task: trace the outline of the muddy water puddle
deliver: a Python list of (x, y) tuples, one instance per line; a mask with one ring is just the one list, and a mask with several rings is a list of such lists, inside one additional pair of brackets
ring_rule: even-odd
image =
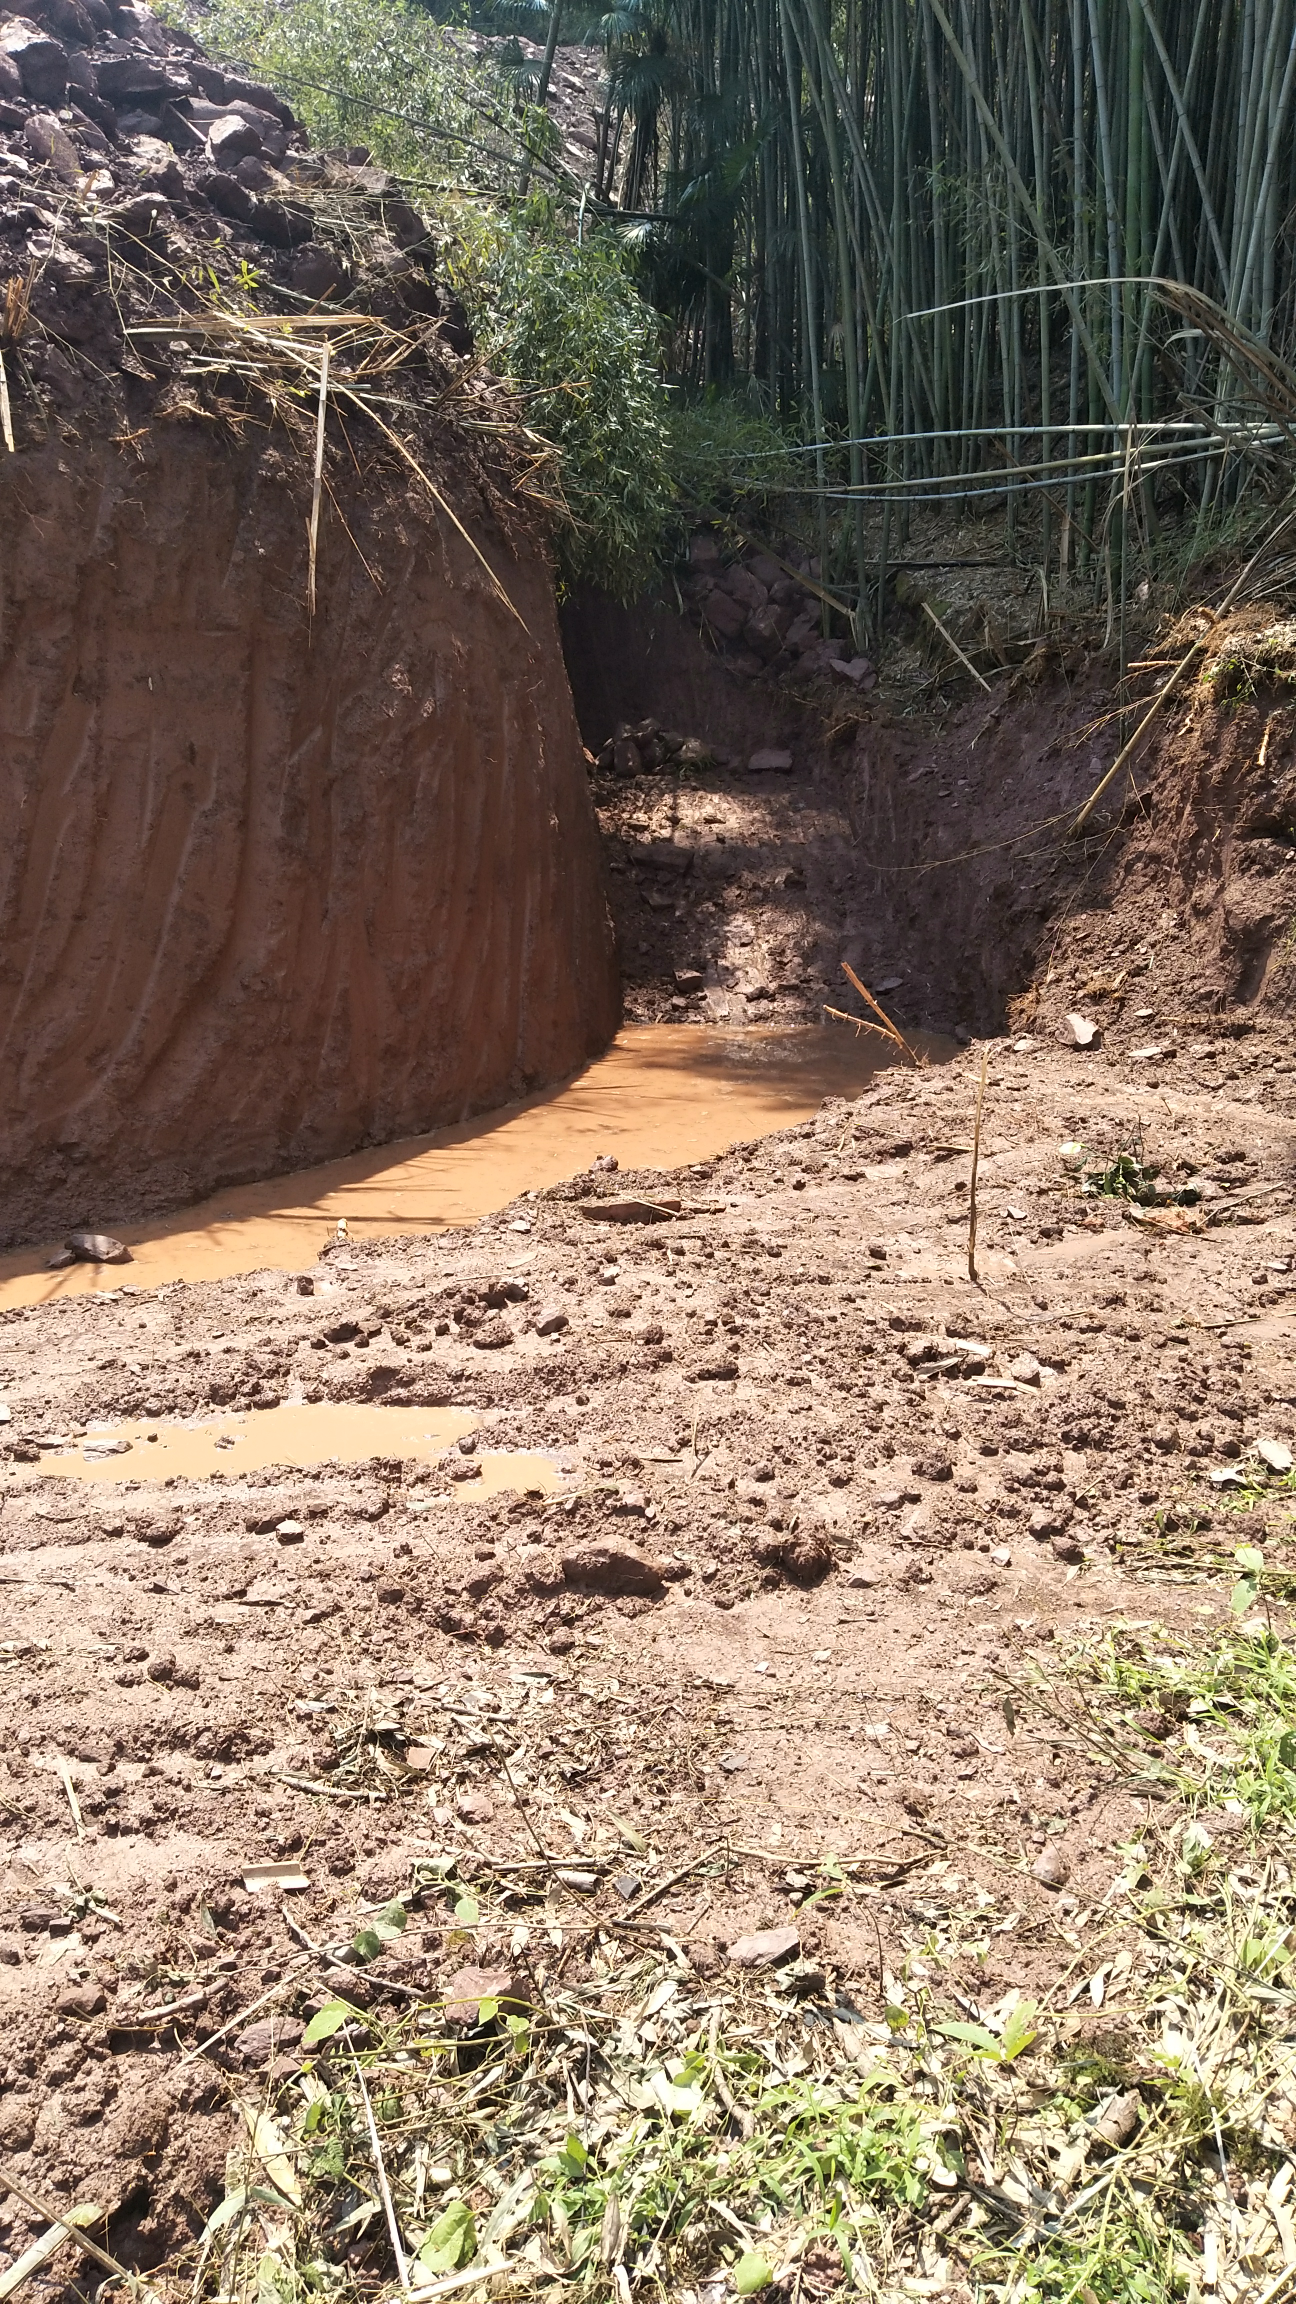
[[(434, 1463), (480, 1421), (470, 1410), (386, 1407), (357, 1404), (310, 1403), (231, 1413), (188, 1423), (144, 1419), (94, 1423), (74, 1433), (52, 1435), (29, 1478), (54, 1475), (101, 1482), (206, 1478), (217, 1472), (233, 1477), (281, 1465), (356, 1464), (379, 1456)], [(537, 1451), (484, 1450), (470, 1458), (458, 1456), (456, 1470), (473, 1464), (477, 1470), (454, 1486), (468, 1500), (508, 1490), (559, 1493), (565, 1485), (558, 1457)]]
[[(0, 1307), (39, 1303), (77, 1293), (226, 1277), (262, 1269), (305, 1270), (342, 1219), (354, 1239), (463, 1225), (586, 1168), (596, 1154), (613, 1154), (623, 1168), (675, 1169), (809, 1117), (827, 1096), (858, 1096), (890, 1059), (883, 1041), (841, 1026), (725, 1031), (685, 1026), (634, 1026), (623, 1029), (606, 1053), (568, 1083), (481, 1118), (268, 1181), (228, 1188), (195, 1207), (142, 1226), (114, 1226), (110, 1209), (86, 1212), (94, 1226), (111, 1226), (131, 1248), (131, 1266), (44, 1268), (55, 1243), (0, 1256)], [(952, 1052), (952, 1044), (917, 1040), (936, 1059)]]

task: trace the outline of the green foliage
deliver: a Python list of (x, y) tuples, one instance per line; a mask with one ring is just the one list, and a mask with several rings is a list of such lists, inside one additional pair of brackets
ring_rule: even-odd
[(1265, 1566), (1263, 1550), (1251, 1545), (1244, 1544), (1237, 1547), (1234, 1554), (1237, 1565), (1244, 1572), (1232, 1591), (1230, 1604), (1232, 1614), (1245, 1615), (1253, 1607), (1259, 1594)]
[(374, 1916), (370, 1925), (359, 1930), (353, 1940), (353, 1949), (361, 1960), (368, 1961), (378, 1957), (386, 1947), (398, 1939), (406, 1926), (407, 1916), (404, 1905), (398, 1900), (390, 1903)]
[(481, 225), (462, 257), (456, 279), (486, 354), (523, 394), (527, 423), (560, 450), (561, 487), (572, 524), (557, 538), (561, 570), (568, 583), (587, 579), (628, 600), (647, 583), (673, 532), (675, 516), (668, 403), (657, 374), (657, 323), (639, 295), (629, 260), (610, 233), (591, 233), (580, 243), (565, 234), (545, 203), (533, 201), (517, 220), (493, 219)]
[(191, 25), (213, 56), (251, 71), (286, 94), (316, 143), (325, 147), (366, 144), (383, 165), (407, 176), (491, 187), (512, 179), (521, 154), (515, 137), (507, 126), (502, 87), (490, 67), (477, 62), (456, 34), (404, 0), (295, 0), (289, 8), (274, 0), (210, 0), (193, 15), (171, 0), (169, 10)]
[(671, 414), (672, 467), (681, 501), (691, 519), (732, 519), (737, 523), (759, 523), (783, 493), (806, 482), (805, 462), (785, 433), (754, 405), (747, 393), (712, 390), (696, 400), (675, 404)]
[[(1129, 1732), (1150, 1705), (1181, 1726), (1174, 1746), (1144, 1756), (1140, 1766), (1192, 1807), (1232, 1799), (1258, 1827), (1272, 1820), (1296, 1818), (1296, 1654), (1271, 1630), (1247, 1625), (1194, 1646), (1162, 1633), (1156, 1653), (1149, 1655), (1140, 1640), (1116, 1627), (1072, 1665), (1072, 1675), (1110, 1736)], [(1235, 1556), (1251, 1603), (1266, 1576), (1262, 1553), (1246, 1545)]]
[(461, 2198), (450, 2203), (427, 2233), (419, 2248), (416, 2261), (432, 2274), (446, 2274), (472, 2259), (476, 2252), (477, 2243), (474, 2217), (468, 2203)]
[(1032, 2000), (1021, 1999), (1013, 2006), (998, 2036), (979, 2024), (953, 2021), (939, 2021), (932, 2027), (942, 2035), (968, 2045), (976, 2058), (1000, 2064), (1010, 2064), (1033, 2043), (1037, 2036), (1038, 2005)]
[(360, 2013), (354, 2006), (342, 2000), (336, 1999), (325, 2004), (310, 2021), (303, 2036), (303, 2045), (308, 2049), (329, 2038), (348, 2023), (362, 2021)]
[[(1081, 1195), (1127, 1200), (1143, 1206), (1195, 1205), (1201, 1196), (1195, 1186), (1179, 1190), (1157, 1181), (1161, 1172), (1159, 1166), (1145, 1158), (1141, 1132), (1122, 1147), (1106, 1167), (1085, 1169), (1080, 1186)], [(1064, 1157), (1072, 1148), (1064, 1146)]]

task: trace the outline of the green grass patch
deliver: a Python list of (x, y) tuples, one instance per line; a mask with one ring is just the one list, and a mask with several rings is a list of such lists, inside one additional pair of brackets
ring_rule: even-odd
[[(1158, 2304), (1171, 2297), (1255, 2300), (1294, 2254), (1287, 2202), (1296, 2152), (1296, 1653), (1261, 1623), (1242, 1623), (1193, 1641), (1149, 1626), (1116, 1625), (1001, 1685), (1013, 1737), (1080, 1753), (1110, 1789), (1137, 1795), (1147, 1817), (1113, 1853), (1108, 1883), (1084, 1907), (1069, 1894), (1029, 1924), (1011, 1873), (996, 1894), (957, 1869), (954, 1849), (874, 1884), (859, 1867), (824, 1858), (809, 1889), (831, 1894), (833, 1917), (877, 1922), (878, 1971), (855, 1985), (804, 1959), (775, 1971), (700, 1973), (666, 1929), (623, 1926), (543, 1877), (524, 1889), (479, 1858), (469, 1896), (450, 1858), (418, 1868), (408, 1895), (364, 1917), (347, 1951), (363, 1981), (319, 2005), (285, 2074), (241, 2102), (243, 2143), (187, 2279), (195, 2295), (248, 2304), (326, 2297), (568, 2297), (617, 2304), (639, 2297), (705, 2304), (768, 2291), (786, 2304), (842, 2293), (884, 2300), (947, 2295), (1003, 2304)], [(382, 1966), (414, 1902), (438, 1911), (451, 1958), (508, 1957), (514, 1979), (453, 2026), (435, 1998), (382, 1996)], [(975, 1980), (994, 1943), (1019, 1933), (1035, 1946), (1032, 1992), (980, 1993)], [(1055, 1950), (1041, 1983), (1039, 1946)]]

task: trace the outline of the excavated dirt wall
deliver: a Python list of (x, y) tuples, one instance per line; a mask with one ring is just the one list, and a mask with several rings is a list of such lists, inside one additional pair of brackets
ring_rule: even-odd
[[(818, 1019), (825, 1001), (857, 1008), (840, 966), (847, 960), (905, 1026), (988, 1035), (1026, 1024), (1072, 1038), (1068, 1015), (1079, 1010), (1104, 1031), (1128, 1021), (1136, 1044), (1155, 1039), (1153, 1017), (1291, 1015), (1296, 995), (1296, 629), (1273, 603), (1248, 606), (1213, 635), (1201, 668), (1075, 838), (1074, 819), (1116, 757), (1122, 735), (1111, 659), (1077, 650), (1073, 666), (1006, 675), (990, 697), (966, 688), (943, 712), (902, 717), (893, 701), (820, 688), (789, 700), (771, 677), (741, 677), (668, 608), (647, 605), (637, 618), (580, 595), (564, 609), (563, 639), (583, 733), (592, 750), (651, 708), (655, 726), (702, 737), (715, 759), (683, 780), (649, 735), (638, 774), (605, 757), (594, 788), (608, 850), (631, 1017), (796, 1023)], [(1151, 664), (1129, 699), (1130, 723), (1142, 715), (1165, 671)], [(1198, 627), (1147, 641), (1172, 665)]]
[(476, 516), (477, 537), (523, 620), (511, 616), (466, 544), (430, 506), (359, 480), (339, 504), (354, 542), (326, 505), (313, 626), (306, 612), (308, 473), (263, 446), (230, 446), (209, 430), (157, 427), (127, 443), (50, 443), (2, 461), (0, 493), (0, 1240), (38, 1237), (70, 1222), (138, 1213), (216, 1186), (457, 1119), (565, 1076), (605, 1042), (617, 1024), (619, 993), (599, 845), (543, 559)]

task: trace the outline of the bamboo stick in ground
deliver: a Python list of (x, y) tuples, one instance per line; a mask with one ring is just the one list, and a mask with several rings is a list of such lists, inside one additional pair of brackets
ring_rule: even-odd
[(976, 1264), (977, 1216), (977, 1191), (983, 1103), (987, 1079), (987, 1052), (983, 1050), (977, 1096), (969, 1189), (969, 1216), (967, 1257), (968, 1277), (974, 1284), (978, 1284)]
[(316, 608), (316, 577), (318, 537), (326, 431), (326, 421), (329, 378), (329, 343), (326, 337), (321, 345), (313, 488), (309, 530), (308, 613), (313, 621)]
[(842, 961), (843, 971), (851, 984), (880, 1020), (885, 1032), (906, 1054), (915, 1065), (921, 1065), (922, 1059), (919, 1054), (908, 1042), (849, 964)]
[(953, 653), (987, 694), (991, 693), (989, 684), (971, 662), (949, 632), (940, 618), (925, 600), (919, 605)]

